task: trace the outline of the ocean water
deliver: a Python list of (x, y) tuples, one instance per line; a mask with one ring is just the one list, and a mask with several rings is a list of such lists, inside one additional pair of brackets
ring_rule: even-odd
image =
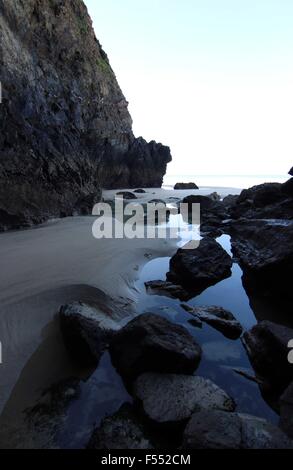
[(196, 183), (200, 187), (223, 187), (238, 188), (243, 189), (247, 188), (267, 182), (278, 182), (283, 183), (289, 179), (289, 175), (284, 174), (282, 175), (195, 175), (191, 174), (187, 175), (178, 175), (166, 174), (164, 180), (163, 187), (167, 189), (173, 188), (177, 182), (192, 182)]

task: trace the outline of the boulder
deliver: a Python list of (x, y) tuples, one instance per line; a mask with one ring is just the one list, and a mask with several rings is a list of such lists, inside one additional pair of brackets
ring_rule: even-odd
[(153, 447), (148, 437), (146, 437), (143, 426), (136, 414), (133, 406), (126, 402), (116, 413), (103, 419), (99, 427), (94, 430), (87, 447), (88, 449), (103, 450), (122, 450), (145, 449), (152, 449)]
[(123, 197), (123, 199), (129, 200), (133, 200), (137, 199), (137, 197), (134, 193), (126, 191), (122, 191), (115, 194), (118, 196)]
[(198, 366), (201, 358), (201, 348), (187, 330), (182, 326), (173, 323), (158, 315), (152, 314), (143, 314), (130, 322), (114, 336), (110, 346), (110, 352), (113, 364), (122, 377), (127, 381), (132, 380), (143, 373), (151, 371), (169, 373), (179, 373), (192, 374)]
[(213, 327), (222, 333), (226, 337), (230, 339), (237, 339), (242, 335), (243, 329), (240, 323), (236, 319), (232, 313), (226, 310), (221, 307), (216, 306), (212, 306), (192, 307), (186, 304), (182, 304), (182, 308), (201, 321), (206, 323)]
[(194, 413), (187, 426), (184, 432), (183, 445), (183, 449), (293, 449), (293, 443), (279, 428), (260, 418), (248, 415), (211, 410), (203, 410), (197, 413)]
[(182, 204), (183, 203), (188, 205), (188, 217), (183, 213), (183, 217), (186, 222), (192, 222), (192, 214), (193, 204), (200, 204), (201, 231), (203, 233), (209, 233), (210, 231), (219, 230), (221, 227), (224, 220), (228, 218), (228, 213), (224, 204), (212, 195), (210, 196), (194, 195), (190, 195), (182, 200)]
[(171, 258), (170, 265), (170, 270), (167, 274), (167, 280), (172, 283), (181, 285), (191, 293), (191, 297), (199, 294), (209, 287), (217, 283), (222, 280), (231, 276), (232, 260), (225, 250), (221, 246), (221, 245), (211, 238), (206, 237), (200, 241), (199, 247), (194, 249), (189, 249), (185, 247), (178, 250), (176, 254)]
[(61, 307), (59, 314), (60, 324), (61, 330), (65, 344), (69, 352), (75, 360), (84, 365), (96, 365), (99, 361), (114, 334), (118, 331), (119, 327), (118, 323), (111, 318), (109, 314), (101, 310), (79, 302), (75, 302)]
[(133, 192), (137, 194), (144, 194), (147, 192), (143, 189), (140, 188), (133, 191)]
[(184, 301), (190, 299), (190, 294), (182, 286), (174, 284), (170, 282), (159, 280), (155, 280), (153, 281), (149, 281), (145, 283), (146, 288), (148, 293), (155, 295), (165, 296), (172, 298), (177, 298)]
[(225, 392), (211, 381), (197, 376), (170, 374), (147, 373), (139, 376), (134, 385), (134, 394), (137, 399), (141, 401), (145, 414), (153, 421), (160, 424), (175, 423), (179, 423), (190, 418), (193, 413), (202, 409), (216, 409), (228, 411), (234, 411), (236, 405), (232, 398)]
[(289, 175), (293, 176), (293, 166), (289, 172)]
[(289, 341), (293, 339), (293, 329), (267, 321), (262, 321), (250, 330), (244, 333), (243, 342), (251, 362), (258, 376), (264, 379), (271, 389), (281, 394), (284, 390), (293, 380), (293, 366), (289, 363), (288, 358), (289, 349), (288, 348)]
[(280, 399), (280, 426), (285, 433), (293, 439), (293, 380), (291, 383), (282, 395)]
[(293, 223), (269, 223), (265, 221), (240, 221), (230, 226), (230, 230), (233, 254), (236, 256), (243, 271), (244, 275), (243, 279), (245, 287), (248, 291), (260, 293), (265, 297), (289, 298), (293, 298), (292, 284), (293, 272)]
[(189, 190), (187, 189), (194, 190), (192, 189), (196, 190), (200, 188), (194, 183), (190, 182), (191, 183), (176, 183), (175, 187), (174, 185), (174, 190)]

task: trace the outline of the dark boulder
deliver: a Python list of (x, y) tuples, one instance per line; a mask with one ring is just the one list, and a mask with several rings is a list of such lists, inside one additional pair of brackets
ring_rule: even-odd
[(183, 248), (179, 249), (175, 255), (171, 258), (170, 265), (170, 270), (167, 274), (167, 280), (175, 284), (181, 285), (194, 296), (199, 294), (209, 287), (217, 283), (222, 280), (231, 276), (232, 260), (225, 250), (221, 246), (221, 245), (211, 238), (207, 237), (200, 241), (199, 247), (194, 249)]
[(283, 430), (289, 436), (293, 439), (293, 380), (281, 397), (280, 400), (280, 426)]
[(265, 297), (272, 297), (293, 299), (292, 285), (293, 271), (293, 223), (280, 223), (276, 222), (270, 223), (263, 221), (240, 221), (230, 226), (230, 232), (232, 239), (232, 249), (233, 253), (238, 260), (244, 274), (243, 279), (245, 287), (249, 293), (257, 292)]
[(244, 333), (243, 342), (248, 354), (250, 360), (258, 376), (264, 380), (269, 388), (280, 395), (293, 380), (293, 366), (289, 363), (288, 358), (289, 349), (288, 348), (289, 341), (293, 339), (293, 329), (267, 321), (262, 321), (250, 330)]
[(139, 188), (140, 189), (136, 189), (132, 192), (139, 194), (144, 194), (147, 192), (143, 189)]
[(139, 375), (145, 372), (183, 373), (192, 374), (198, 366), (201, 358), (201, 348), (190, 334), (184, 327), (175, 324), (155, 314), (144, 314), (134, 319), (123, 328), (113, 337), (110, 347), (110, 352), (113, 364), (122, 377), (127, 381), (135, 379)]
[(289, 175), (293, 176), (293, 166), (289, 172)]
[(126, 191), (122, 191), (117, 193), (117, 196), (123, 197), (123, 199), (129, 200), (133, 200), (137, 199), (136, 195), (134, 193)]
[(182, 214), (185, 221), (191, 223), (192, 221), (193, 204), (200, 204), (200, 213), (201, 233), (207, 233), (221, 229), (223, 221), (228, 218), (228, 213), (226, 208), (224, 204), (216, 198), (211, 196), (194, 195), (190, 195), (183, 199), (182, 203), (187, 205), (187, 211), (183, 211), (183, 207), (181, 206), (182, 210)]
[(263, 419), (257, 417), (235, 413), (229, 413), (221, 411), (216, 411), (204, 410), (197, 413), (194, 413), (185, 430), (183, 440), (183, 448), (186, 449), (282, 449), (293, 449), (293, 442), (277, 427)]
[(84, 365), (96, 365), (99, 361), (101, 357), (108, 345), (110, 340), (119, 328), (118, 323), (112, 319), (110, 315), (101, 310), (89, 306), (79, 302), (67, 305), (61, 307), (59, 315), (61, 330), (65, 344), (69, 352), (76, 361)]
[(189, 190), (187, 189), (194, 190), (192, 189), (196, 190), (200, 188), (194, 183), (190, 182), (191, 183), (176, 183), (175, 187), (174, 185), (174, 190)]
[(134, 385), (134, 394), (137, 399), (141, 401), (145, 413), (147, 417), (158, 424), (170, 424), (179, 423), (190, 418), (193, 412), (203, 409), (217, 409), (227, 411), (234, 411), (236, 405), (232, 398), (223, 390), (209, 380), (202, 377), (172, 374), (165, 374), (147, 373), (138, 377)]
[(143, 426), (136, 414), (133, 406), (126, 402), (116, 413), (103, 419), (99, 427), (95, 429), (87, 446), (88, 449), (103, 450), (121, 450), (144, 449), (152, 449), (153, 447), (148, 437), (147, 437)]
[(223, 307), (214, 306), (192, 307), (186, 304), (182, 304), (183, 308), (197, 319), (208, 324), (216, 329), (222, 333), (226, 337), (230, 339), (237, 339), (242, 335), (243, 329), (240, 323), (236, 319), (232, 313), (222, 308)]

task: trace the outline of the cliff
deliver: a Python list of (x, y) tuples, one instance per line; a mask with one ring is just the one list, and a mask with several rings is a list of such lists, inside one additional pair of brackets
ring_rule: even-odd
[(2, 103), (0, 107), (0, 230), (20, 227), (42, 222), (50, 217), (57, 217), (90, 212), (93, 204), (99, 200), (101, 187), (110, 188), (142, 186), (161, 186), (167, 163), (171, 160), (169, 148), (154, 142), (148, 143), (142, 138), (135, 139), (132, 130), (132, 120), (128, 110), (128, 104), (121, 91), (107, 57), (95, 35), (86, 7), (81, 0), (0, 0), (0, 79), (2, 86)]

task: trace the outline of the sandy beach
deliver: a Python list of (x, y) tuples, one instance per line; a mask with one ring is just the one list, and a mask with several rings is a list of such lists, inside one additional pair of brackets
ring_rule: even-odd
[[(116, 307), (117, 318), (123, 322), (127, 316), (134, 313), (138, 292), (135, 284), (142, 268), (148, 261), (157, 257), (173, 255), (177, 240), (149, 239), (123, 240), (107, 239), (97, 240), (92, 237), (92, 227), (95, 217), (76, 217), (50, 221), (41, 226), (27, 230), (0, 234), (0, 250), (3, 269), (0, 274), (1, 291), (0, 296), (0, 340), (2, 344), (2, 364), (0, 370), (0, 409), (2, 413), (1, 422), (16, 422), (23, 409), (31, 404), (42, 388), (48, 386), (53, 382), (77, 373), (66, 353), (55, 318), (61, 305), (76, 300), (94, 303), (106, 294), (109, 302)], [(155, 198), (162, 199), (168, 202), (168, 198), (181, 198), (192, 193), (205, 195), (217, 190), (221, 196), (240, 192), (231, 188), (205, 188), (199, 191), (178, 191), (159, 189), (147, 189), (145, 194), (137, 194), (138, 202), (146, 202)], [(112, 200), (118, 191), (104, 191), (103, 200)]]

